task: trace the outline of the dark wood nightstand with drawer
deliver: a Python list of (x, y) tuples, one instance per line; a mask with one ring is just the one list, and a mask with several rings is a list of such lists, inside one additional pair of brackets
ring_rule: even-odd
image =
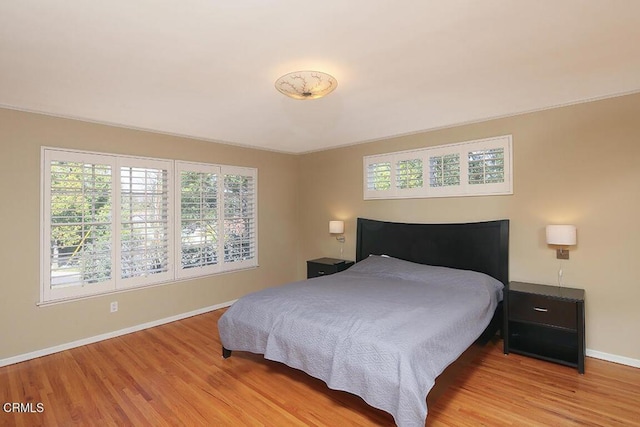
[(313, 278), (332, 274), (343, 271), (354, 265), (354, 262), (340, 259), (328, 258), (321, 258), (307, 261), (307, 278)]
[(584, 306), (585, 290), (519, 282), (510, 282), (506, 293), (504, 323), (504, 354), (512, 352), (558, 363), (577, 368), (579, 373), (584, 374), (585, 346), (585, 313)]

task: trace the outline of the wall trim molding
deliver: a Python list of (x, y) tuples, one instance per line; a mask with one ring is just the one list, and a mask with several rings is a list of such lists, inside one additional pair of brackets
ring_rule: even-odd
[(586, 349), (586, 356), (603, 360), (633, 367), (640, 368), (640, 360), (631, 358), (598, 351), (589, 349)]
[(63, 351), (128, 334), (150, 328), (195, 316), (231, 306), (236, 300), (234, 300), (191, 311), (126, 328), (102, 334), (39, 350), (3, 359), (0, 359), (0, 367), (18, 363)]

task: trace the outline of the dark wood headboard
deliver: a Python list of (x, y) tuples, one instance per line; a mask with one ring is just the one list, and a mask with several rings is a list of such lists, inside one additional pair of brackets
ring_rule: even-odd
[(509, 220), (500, 220), (471, 223), (437, 224), (397, 223), (358, 218), (357, 229), (356, 262), (372, 255), (386, 255), (417, 263), (477, 271), (487, 274), (499, 280), (507, 287), (509, 279), (508, 267), (509, 239)]

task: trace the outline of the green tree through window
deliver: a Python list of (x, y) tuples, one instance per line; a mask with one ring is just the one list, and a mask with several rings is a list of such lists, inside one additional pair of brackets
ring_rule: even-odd
[(102, 255), (110, 253), (113, 230), (111, 222), (112, 196), (112, 171), (109, 165), (90, 164), (79, 162), (70, 162), (56, 161), (51, 164), (51, 196), (50, 200), (51, 222), (51, 285), (61, 287), (76, 284), (86, 284), (100, 282), (111, 278), (112, 270), (111, 259)]

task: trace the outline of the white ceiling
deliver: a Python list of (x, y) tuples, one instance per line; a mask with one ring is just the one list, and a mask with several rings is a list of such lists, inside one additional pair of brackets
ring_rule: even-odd
[[(640, 0), (329, 0), (314, 2), (293, 0), (1, 0), (0, 5), (0, 106), (293, 153), (302, 153), (604, 97), (640, 91)], [(286, 73), (306, 68), (331, 73), (338, 81), (337, 90), (324, 99), (302, 101), (286, 98), (274, 88), (275, 79)]]

